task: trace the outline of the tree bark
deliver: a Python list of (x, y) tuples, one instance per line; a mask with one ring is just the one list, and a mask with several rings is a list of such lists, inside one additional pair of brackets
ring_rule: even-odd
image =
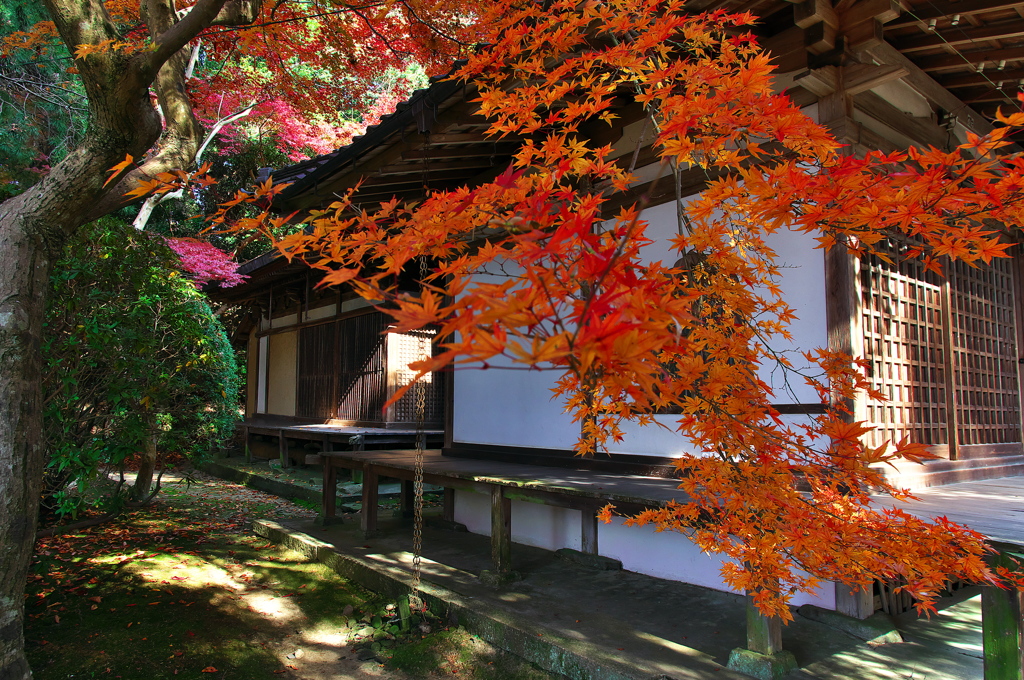
[(157, 445), (158, 433), (156, 420), (152, 413), (146, 413), (148, 433), (144, 440), (144, 447), (140, 454), (139, 469), (132, 490), (132, 494), (135, 501), (141, 501), (145, 499), (151, 487), (157, 460)]
[[(158, 89), (171, 111), (165, 111), (165, 131), (148, 93), (162, 67), (218, 16), (226, 0), (198, 0), (186, 16), (158, 27), (153, 50), (128, 55), (112, 50), (74, 60), (89, 99), (89, 121), (84, 141), (37, 184), (0, 204), (0, 519), (0, 680), (28, 680), (32, 676), (24, 654), (24, 590), (36, 526), (44, 459), (41, 434), (40, 349), (51, 265), (65, 240), (89, 219), (98, 217), (96, 206), (117, 206), (125, 187), (103, 186), (111, 168), (128, 154), (141, 159), (168, 130), (170, 142), (149, 156), (147, 163), (161, 164), (165, 154), (175, 160), (184, 146), (190, 159), (201, 138), (190, 108), (184, 111), (184, 100), (172, 92), (173, 76), (166, 71)], [(43, 0), (63, 42), (73, 50), (77, 46), (122, 38), (101, 0)], [(165, 16), (174, 9), (171, 0), (144, 0), (148, 14)], [(182, 67), (180, 55), (173, 66)]]
[(41, 402), (40, 387), (40, 344), (44, 306), (38, 302), (46, 296), (51, 263), (46, 248), (6, 218), (4, 205), (0, 204), (0, 249), (3, 265), (0, 269), (0, 395), (0, 494), (0, 679), (21, 680), (32, 676), (23, 653), (23, 613), (25, 581), (36, 528), (43, 462), (40, 429)]

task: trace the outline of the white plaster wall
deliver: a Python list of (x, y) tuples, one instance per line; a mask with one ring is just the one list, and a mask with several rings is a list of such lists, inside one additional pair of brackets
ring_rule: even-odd
[(685, 453), (700, 455), (700, 451), (694, 447), (676, 431), (678, 415), (658, 415), (653, 418), (664, 427), (657, 425), (641, 426), (633, 422), (623, 422), (619, 424), (624, 436), (622, 442), (609, 442), (608, 451), (613, 454), (623, 454), (661, 456), (679, 456)]
[(299, 317), (298, 312), (290, 314), (274, 317), (269, 322), (269, 329), (275, 329), (295, 325), (299, 322)]
[(264, 336), (259, 338), (258, 347), (258, 366), (257, 389), (256, 412), (262, 414), (267, 412), (267, 405), (266, 401), (267, 393), (267, 380), (269, 349), (269, 336)]
[[(453, 438), (454, 442), (544, 448), (573, 448), (579, 436), (579, 428), (563, 410), (562, 404), (551, 399), (551, 390), (558, 373), (545, 371), (505, 370), (512, 362), (492, 361), (490, 369), (462, 368), (454, 373)], [(800, 351), (826, 346), (824, 256), (810, 235), (782, 231), (768, 238), (768, 243), (778, 254), (782, 272), (779, 284), (785, 298), (796, 311), (798, 318), (792, 325), (793, 342), (777, 338), (774, 343), (776, 350), (785, 352), (796, 368), (807, 368)], [(699, 453), (675, 433), (674, 418), (661, 415), (658, 420), (670, 428), (623, 423), (624, 441), (608, 445), (612, 453), (659, 456), (678, 455), (685, 451)], [(670, 264), (678, 258), (669, 239), (677, 233), (676, 204), (671, 202), (643, 210), (642, 218), (648, 222), (647, 235), (655, 242), (641, 250), (644, 261)], [(764, 365), (761, 377), (776, 389), (775, 403), (816, 403), (819, 397), (798, 376), (785, 374), (776, 366)]]
[[(810, 369), (801, 352), (827, 346), (824, 251), (815, 248), (814, 236), (788, 231), (779, 231), (767, 239), (767, 244), (776, 251), (781, 273), (780, 286), (783, 298), (795, 311), (797, 317), (788, 327), (794, 339), (787, 341), (780, 337), (775, 338), (772, 343), (774, 349), (785, 352), (795, 369)], [(775, 366), (764, 365), (760, 376), (775, 389), (774, 403), (816, 403), (821, 401), (815, 391), (804, 383), (801, 377), (790, 374), (787, 387), (784, 373)]]
[(333, 303), (330, 304), (313, 308), (309, 310), (304, 315), (306, 321), (312, 321), (330, 317), (335, 315), (337, 306)]
[[(454, 372), (453, 437), (456, 442), (548, 448), (572, 448), (578, 440), (580, 428), (553, 398), (551, 392), (557, 373), (549, 371), (526, 371), (519, 367), (510, 371), (499, 368), (479, 369), (481, 368), (461, 368)], [(494, 361), (493, 366), (511, 365), (507, 362)]]
[[(512, 500), (512, 537), (514, 542), (534, 546), (553, 551), (565, 547), (581, 550), (581, 516), (578, 510), (560, 508), (522, 501)], [(455, 521), (465, 524), (470, 532), (487, 536), (491, 534), (490, 513), (490, 495), (457, 490), (456, 494)]]
[[(652, 527), (627, 527), (617, 518), (610, 524), (599, 524), (598, 531), (599, 554), (622, 561), (623, 569), (664, 579), (680, 581), (717, 590), (733, 592), (723, 582), (719, 572), (723, 560), (718, 556), (705, 554), (683, 535), (673, 532), (658, 532)], [(519, 501), (511, 501), (513, 542), (552, 550), (565, 547), (579, 550), (581, 546), (579, 511)], [(471, 533), (490, 536), (490, 496), (464, 491), (456, 491), (455, 520), (466, 525)], [(816, 595), (800, 594), (791, 601), (794, 606), (810, 603), (829, 609), (835, 609), (834, 585), (825, 583)]]

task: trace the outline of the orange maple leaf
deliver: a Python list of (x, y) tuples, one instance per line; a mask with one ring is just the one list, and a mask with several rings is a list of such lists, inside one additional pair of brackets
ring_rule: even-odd
[(109, 184), (125, 169), (133, 163), (133, 158), (131, 154), (127, 154), (124, 161), (113, 166), (109, 170), (110, 174), (107, 180), (103, 185), (104, 188)]

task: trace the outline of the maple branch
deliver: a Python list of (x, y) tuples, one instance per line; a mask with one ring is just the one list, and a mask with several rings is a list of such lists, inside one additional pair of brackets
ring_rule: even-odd
[(424, 26), (439, 36), (452, 43), (464, 47), (469, 47), (473, 44), (462, 41), (457, 38), (442, 31), (431, 23), (421, 18), (416, 11), (407, 0), (399, 0), (399, 2), (419, 24)]
[[(149, 53), (145, 60), (146, 67), (155, 71), (161, 68), (167, 61), (214, 21), (228, 0), (199, 0), (180, 21), (171, 21), (175, 18), (173, 6), (157, 0), (144, 0), (142, 7), (144, 13), (155, 19), (162, 26), (167, 26), (153, 36), (156, 49)], [(154, 33), (155, 26), (150, 25), (150, 33)]]
[[(150, 195), (143, 204), (133, 223), (133, 227), (138, 230), (144, 230), (155, 208), (168, 200), (179, 199), (184, 195), (184, 189), (180, 188), (170, 192)], [(208, 132), (192, 160), (191, 165), (197, 166), (208, 146), (222, 128), (250, 114), (257, 104), (252, 104), (244, 109), (219, 119)]]
[(303, 22), (311, 19), (347, 13), (353, 9), (363, 10), (376, 8), (388, 4), (382, 0), (381, 2), (373, 2), (357, 6), (351, 5), (340, 9), (314, 13), (306, 15), (296, 16), (290, 18), (235, 26), (218, 30), (206, 31), (203, 35), (213, 35), (244, 30), (288, 23)]

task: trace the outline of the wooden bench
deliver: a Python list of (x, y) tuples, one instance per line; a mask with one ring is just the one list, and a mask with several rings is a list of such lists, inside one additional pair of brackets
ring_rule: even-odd
[[(512, 568), (511, 501), (518, 500), (580, 510), (581, 554), (598, 556), (598, 511), (610, 502), (621, 513), (634, 513), (654, 507), (664, 507), (669, 501), (684, 502), (689, 498), (678, 486), (678, 481), (661, 477), (651, 477), (445, 456), (438, 449), (424, 450), (423, 482), (445, 488), (443, 519), (454, 522), (454, 490), (469, 491), (489, 495), (491, 503), (491, 557), (493, 569), (487, 582), (497, 585), (514, 580), (516, 575)], [(415, 470), (415, 451), (329, 451), (319, 457), (323, 467), (323, 522), (330, 523), (336, 516), (336, 491), (339, 469), (362, 470), (363, 476), (360, 528), (368, 537), (377, 531), (378, 487), (380, 476), (403, 480), (402, 513), (411, 514), (412, 487)], [(765, 663), (785, 662), (785, 668), (793, 667), (792, 655), (782, 649), (782, 621), (763, 616), (747, 596), (747, 650), (753, 651)]]
[[(486, 494), (491, 500), (491, 549), (494, 574), (501, 580), (511, 575), (511, 500), (520, 500), (581, 511), (581, 553), (598, 555), (597, 512), (610, 502), (621, 511), (632, 512), (663, 505), (671, 500), (684, 501), (686, 496), (671, 479), (619, 475), (495, 461), (487, 461), (443, 456), (437, 449), (424, 451), (423, 478), (425, 483), (445, 488), (443, 519), (454, 522), (454, 490), (460, 490)], [(327, 452), (320, 457), (323, 467), (323, 520), (329, 523), (336, 515), (336, 492), (339, 469), (363, 471), (361, 530), (369, 535), (377, 530), (377, 496), (380, 476), (403, 480), (402, 509), (408, 515), (411, 509), (415, 454), (410, 451), (361, 451)]]

